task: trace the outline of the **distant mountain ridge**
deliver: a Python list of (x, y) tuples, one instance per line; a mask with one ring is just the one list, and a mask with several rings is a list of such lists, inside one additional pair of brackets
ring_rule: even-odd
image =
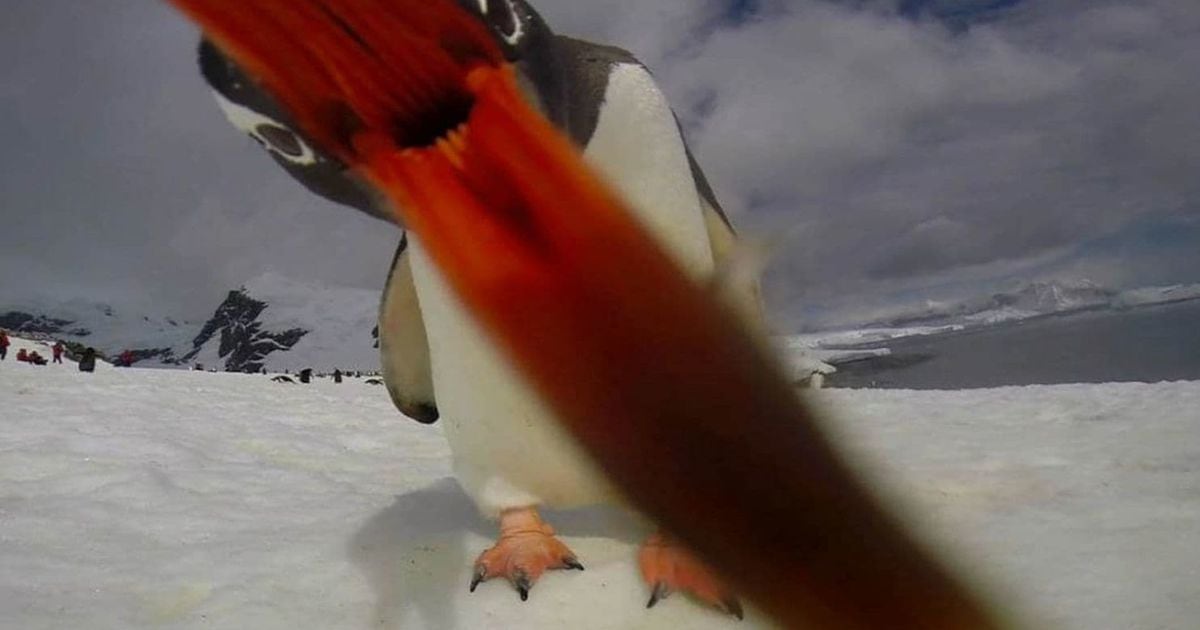
[(119, 311), (109, 304), (75, 299), (59, 302), (43, 299), (32, 300), (7, 308), (0, 308), (0, 327), (33, 338), (58, 338), (96, 348), (104, 355), (114, 356), (124, 350), (131, 350), (138, 360), (168, 361), (174, 359), (174, 348), (186, 335), (192, 323), (168, 317), (159, 317), (132, 311)]
[(380, 366), (373, 331), (376, 327), (379, 293), (375, 290), (308, 284), (268, 272), (229, 292), (208, 318), (185, 321), (119, 310), (107, 304), (74, 300), (58, 303), (44, 299), (0, 309), (0, 328), (46, 338), (60, 338), (95, 348), (108, 357), (129, 350), (140, 367), (194, 367), (240, 372), (298, 370), (309, 366), (319, 371), (346, 370), (376, 371)]
[(866, 322), (860, 326), (866, 328), (892, 328), (984, 325), (1089, 309), (1124, 308), (1200, 298), (1200, 284), (1142, 288), (1120, 291), (1109, 289), (1087, 280), (1053, 282), (1041, 281), (1027, 283), (1009, 290), (959, 301), (945, 302), (930, 302)]
[(373, 371), (380, 367), (372, 333), (377, 323), (379, 293), (373, 290), (308, 284), (268, 272), (230, 292), (180, 355), (183, 363), (215, 367), (229, 371), (294, 370), (310, 367), (322, 371), (335, 369)]
[(190, 364), (199, 356), (216, 335), (218, 344), (217, 357), (223, 359), (226, 371), (249, 372), (261, 371), (267, 358), (273, 351), (288, 351), (309, 331), (302, 328), (291, 328), (277, 332), (262, 330), (263, 324), (258, 319), (269, 304), (250, 297), (244, 287), (230, 292), (211, 318), (205, 323), (200, 332), (192, 341), (192, 349), (179, 359), (179, 363)]

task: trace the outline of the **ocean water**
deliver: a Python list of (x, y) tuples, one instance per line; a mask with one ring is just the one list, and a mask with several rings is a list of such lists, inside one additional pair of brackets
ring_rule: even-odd
[(863, 346), (891, 348), (891, 356), (841, 365), (827, 382), (828, 386), (928, 389), (955, 389), (1040, 384), (1200, 380), (1200, 299), (1172, 304), (1120, 310), (1101, 310), (1043, 317), (970, 331), (904, 339)]

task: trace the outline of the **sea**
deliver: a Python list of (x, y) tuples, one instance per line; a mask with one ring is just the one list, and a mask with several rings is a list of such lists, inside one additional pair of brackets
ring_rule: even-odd
[(908, 337), (853, 347), (890, 349), (891, 355), (841, 364), (825, 383), (828, 387), (930, 389), (961, 389), (1042, 384), (1200, 380), (1200, 299), (1182, 302), (1117, 310), (1105, 309), (1044, 316), (969, 330), (925, 336)]

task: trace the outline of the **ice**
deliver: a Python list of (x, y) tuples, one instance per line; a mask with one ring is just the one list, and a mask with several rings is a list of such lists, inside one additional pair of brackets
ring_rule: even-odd
[(1119, 294), (1114, 301), (1114, 305), (1126, 307), (1160, 304), (1196, 299), (1200, 299), (1200, 284), (1183, 284), (1177, 285), (1139, 288), (1125, 291)]
[[(548, 573), (523, 604), (503, 582), (490, 582), (468, 594), (470, 563), (495, 534), (451, 478), (449, 453), (438, 428), (419, 425), (395, 413), (384, 389), (352, 378), (340, 386), (322, 379), (309, 386), (271, 383), (268, 376), (99, 367), (94, 375), (79, 373), (73, 365), (36, 367), (14, 362), (18, 339), (0, 368), (0, 625), (5, 628), (654, 628), (758, 628), (764, 624), (754, 613), (739, 624), (675, 596), (650, 611), (632, 559), (648, 525), (613, 506), (547, 515), (588, 568), (585, 572)], [(862, 468), (908, 505), (911, 520), (943, 549), (957, 549), (957, 562), (1006, 593), (1003, 600), (1058, 628), (1191, 628), (1200, 617), (1200, 382), (1156, 384), (1080, 385), (941, 392), (823, 390), (812, 395), (836, 420), (832, 427)]]

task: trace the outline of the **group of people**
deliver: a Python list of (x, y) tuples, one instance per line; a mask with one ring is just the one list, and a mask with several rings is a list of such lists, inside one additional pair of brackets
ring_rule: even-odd
[[(51, 362), (61, 364), (63, 363), (63, 356), (66, 350), (64, 343), (59, 339), (51, 348), (52, 359), (49, 361), (35, 350), (29, 350), (25, 348), (20, 348), (14, 358), (19, 362), (27, 363), (32, 365), (43, 366)], [(89, 347), (83, 352), (78, 365), (80, 371), (89, 372), (94, 372), (97, 353), (94, 349)], [(0, 330), (0, 360), (6, 360), (8, 348), (12, 344), (6, 330)]]

